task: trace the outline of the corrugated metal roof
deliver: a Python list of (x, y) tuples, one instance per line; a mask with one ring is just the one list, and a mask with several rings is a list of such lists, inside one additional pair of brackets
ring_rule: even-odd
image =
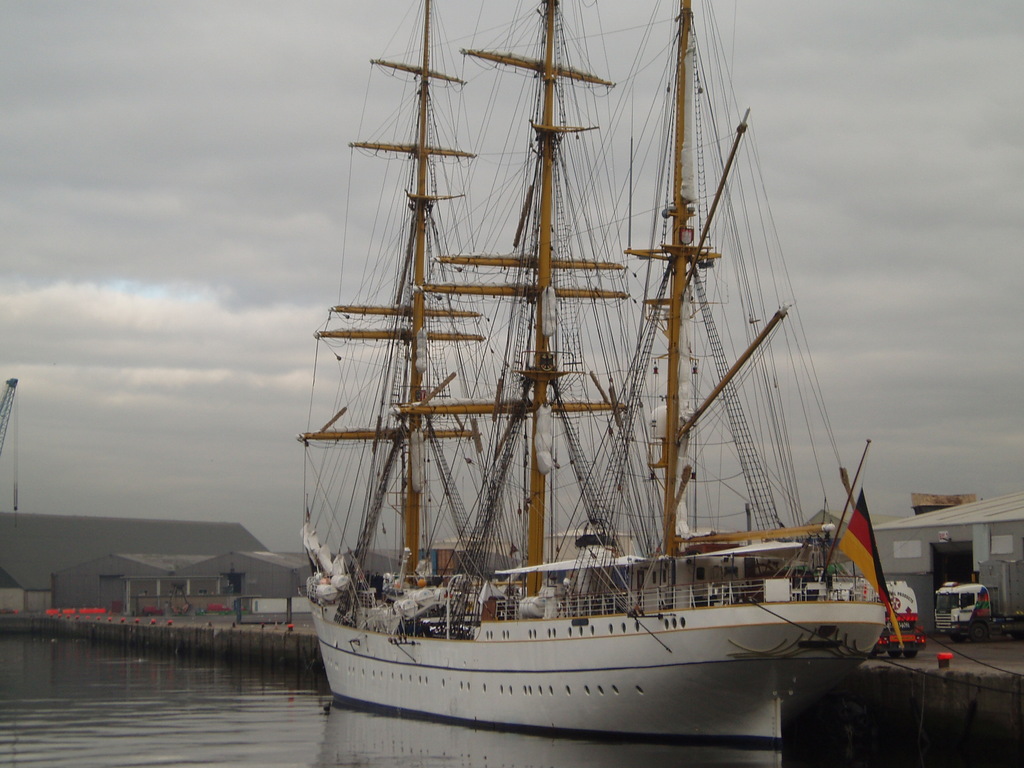
[(205, 574), (219, 570), (223, 571), (234, 570), (246, 570), (252, 567), (263, 567), (268, 566), (292, 571), (296, 570), (304, 572), (309, 570), (309, 560), (305, 555), (290, 553), (275, 553), (262, 550), (260, 551), (228, 551), (220, 553), (211, 558), (204, 558), (202, 562), (181, 569), (182, 575), (195, 574)]
[(879, 530), (893, 530), (1003, 522), (1017, 522), (1024, 521), (1024, 491), (1013, 494), (956, 506), (906, 518), (875, 526)]
[(118, 553), (117, 557), (132, 561), (171, 573), (193, 565), (202, 561), (210, 559), (210, 555), (177, 555), (155, 554), (132, 554)]
[(255, 551), (242, 553), (257, 559), (262, 560), (270, 564), (292, 569), (304, 569), (309, 567), (309, 559), (305, 554), (299, 553), (277, 553), (265, 551)]
[(23, 589), (49, 590), (51, 586), (50, 574), (107, 555), (126, 552), (149, 553), (165, 555), (216, 555), (230, 551), (265, 551), (265, 547), (239, 523), (155, 520), (144, 519), (8, 513), (0, 516), (0, 565)]
[(0, 588), (4, 589), (13, 588), (17, 588), (18, 586), (17, 582), (2, 568), (0, 568)]

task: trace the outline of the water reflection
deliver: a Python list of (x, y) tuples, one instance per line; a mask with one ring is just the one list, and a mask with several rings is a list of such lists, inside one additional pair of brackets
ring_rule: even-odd
[(717, 747), (687, 747), (652, 744), (614, 743), (548, 738), (528, 735), (504, 733), (380, 716), (334, 707), (328, 716), (317, 768), (363, 766), (407, 768), (411, 765), (427, 768), (457, 767), (518, 768), (620, 768), (624, 766), (710, 768), (777, 768), (782, 765), (781, 754), (772, 751), (733, 749)]
[(391, 766), (406, 768), (558, 768), (618, 766), (707, 768), (768, 766), (786, 768), (893, 768), (1016, 764), (1012, 755), (983, 759), (949, 750), (930, 750), (922, 757), (913, 738), (874, 746), (869, 755), (846, 756), (832, 729), (794, 750), (790, 744), (782, 754), (768, 751), (594, 742), (492, 732), (374, 715), (333, 706), (323, 713), (330, 698), (320, 678), (187, 662), (172, 656), (124, 656), (119, 649), (68, 640), (51, 641), (3, 634), (0, 627), (0, 765), (57, 768), (117, 768), (121, 766), (244, 766), (248, 768), (385, 768)]
[(148, 765), (261, 766), (305, 766), (315, 764), (325, 719), (319, 711), (320, 691), (284, 677), (179, 662), (176, 658), (122, 656), (118, 650), (72, 640), (44, 640), (0, 634), (0, 765), (93, 768)]

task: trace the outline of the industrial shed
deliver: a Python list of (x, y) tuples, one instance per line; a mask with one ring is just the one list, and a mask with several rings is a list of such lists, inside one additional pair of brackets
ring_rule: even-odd
[(1004, 496), (953, 506), (875, 526), (875, 535), (883, 568), (888, 580), (905, 580), (916, 591), (922, 622), (928, 630), (932, 628), (933, 592), (946, 581), (968, 582), (976, 579), (981, 563), (991, 560), (1024, 560), (1024, 492)]
[(169, 603), (174, 593), (173, 585), (177, 582), (176, 572), (209, 558), (205, 555), (177, 555), (116, 554), (109, 555), (56, 572), (53, 576), (53, 608), (103, 607), (114, 613), (138, 614), (143, 606), (164, 607), (161, 603)]
[(0, 610), (41, 611), (53, 606), (51, 591), (53, 574), (73, 566), (120, 552), (158, 553), (164, 555), (203, 555), (209, 557), (232, 551), (258, 551), (266, 548), (239, 523), (231, 523), (13, 513), (0, 515), (0, 568), (9, 576), (10, 586), (0, 590)]
[(23, 602), (22, 591), (16, 581), (2, 568), (0, 568), (0, 612), (6, 612), (15, 610), (12, 606)]
[[(255, 551), (251, 552), (232, 552), (211, 557), (204, 555), (118, 554), (106, 556), (59, 571), (53, 578), (53, 601), (56, 608), (103, 608), (111, 612), (129, 615), (187, 615), (240, 610), (250, 613), (288, 613), (287, 601), (298, 596), (304, 587), (306, 561), (304, 556)], [(305, 605), (295, 605), (292, 610), (301, 610)]]
[[(278, 601), (304, 594), (306, 579), (309, 574), (309, 562), (304, 554), (286, 554), (263, 551), (231, 552), (213, 557), (182, 570), (180, 574), (194, 579), (216, 577), (225, 589), (224, 596), (244, 597), (251, 604), (252, 600), (263, 601)], [(259, 611), (258, 602), (252, 609)]]

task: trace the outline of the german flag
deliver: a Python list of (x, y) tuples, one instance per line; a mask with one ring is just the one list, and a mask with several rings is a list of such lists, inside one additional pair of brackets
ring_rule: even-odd
[(899, 625), (885, 581), (863, 490), (859, 494), (857, 503), (846, 532), (838, 544), (840, 548), (861, 571), (878, 594), (888, 612), (894, 632), (901, 647), (903, 640)]

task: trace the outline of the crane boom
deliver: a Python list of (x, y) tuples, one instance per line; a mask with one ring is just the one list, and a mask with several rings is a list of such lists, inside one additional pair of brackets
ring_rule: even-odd
[(15, 392), (18, 381), (15, 377), (6, 381), (6, 385), (0, 403), (0, 452), (2, 452), (3, 445), (11, 415)]

